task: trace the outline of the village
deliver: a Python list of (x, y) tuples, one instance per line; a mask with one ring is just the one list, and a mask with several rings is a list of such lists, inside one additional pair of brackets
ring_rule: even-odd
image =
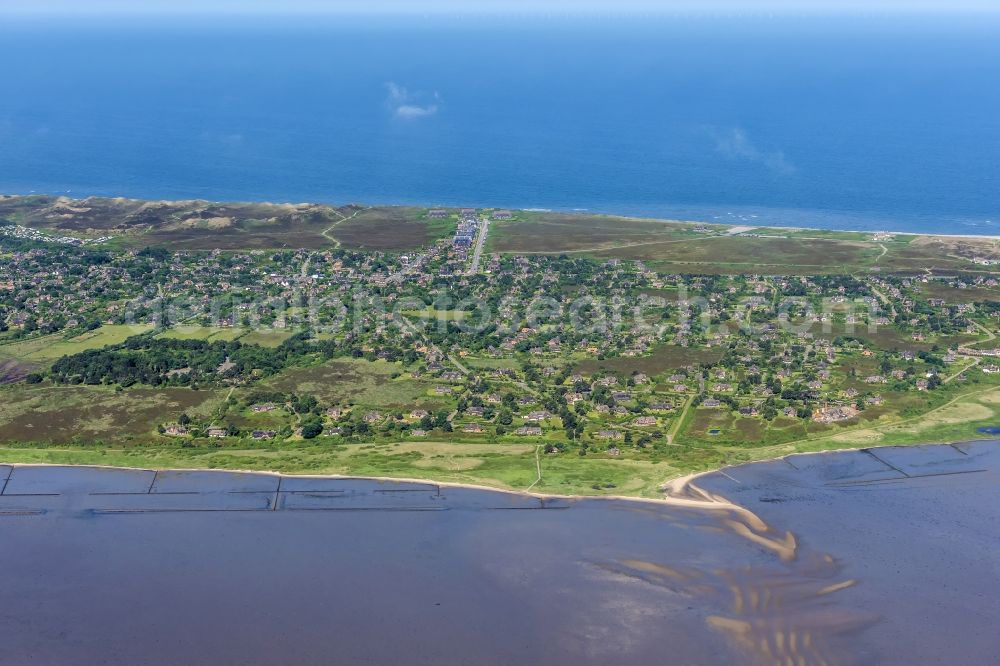
[[(392, 380), (421, 387), (406, 402), (310, 399), (307, 411), (293, 409), (289, 400), (228, 404), (222, 415), (208, 420), (163, 421), (158, 432), (167, 437), (249, 438), (266, 441), (288, 438), (442, 438), (540, 441), (554, 452), (572, 442), (617, 456), (622, 446), (643, 447), (791, 429), (859, 421), (913, 401), (908, 397), (997, 372), (997, 366), (983, 361), (996, 354), (997, 300), (938, 296), (987, 293), (998, 285), (993, 277), (685, 275), (657, 273), (638, 261), (484, 253), (490, 222), (512, 213), (430, 209), (428, 218), (456, 215), (455, 234), (417, 252), (395, 253), (342, 250), (231, 251), (99, 250), (44, 243), (10, 249), (0, 271), (0, 343), (27, 345), (36, 339), (75, 340), (89, 332), (131, 330), (149, 348), (128, 342), (140, 354), (172, 353), (157, 376), (126, 376), (114, 370), (114, 355), (128, 356), (124, 336), (99, 352), (58, 359), (50, 376), (41, 367), (30, 380), (88, 384), (155, 383), (161, 386), (226, 386), (245, 390), (324, 363), (391, 369)], [(251, 348), (283, 356), (267, 371), (238, 357)], [(194, 342), (223, 357), (208, 364), (176, 350)]]

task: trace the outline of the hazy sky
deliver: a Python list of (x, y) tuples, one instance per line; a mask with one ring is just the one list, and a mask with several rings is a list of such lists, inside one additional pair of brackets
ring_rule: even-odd
[(364, 13), (398, 12), (415, 13), (452, 13), (456, 14), (489, 12), (538, 13), (569, 13), (690, 12), (739, 11), (754, 12), (783, 11), (797, 12), (828, 11), (900, 12), (909, 11), (983, 11), (1000, 12), (1000, 0), (0, 0), (0, 13), (37, 14), (67, 14), (232, 13), (236, 14), (337, 12)]

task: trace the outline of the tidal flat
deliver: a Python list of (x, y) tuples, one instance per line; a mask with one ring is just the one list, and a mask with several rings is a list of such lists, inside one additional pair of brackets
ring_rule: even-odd
[(1000, 441), (965, 444), (889, 448), (802, 455), (721, 470), (673, 484), (662, 501), (546, 497), (419, 482), (227, 472), (130, 470), (90, 467), (0, 465), (0, 664), (352, 663), (463, 664), (833, 663), (838, 664), (997, 663), (1000, 651), (994, 628), (1000, 619)]

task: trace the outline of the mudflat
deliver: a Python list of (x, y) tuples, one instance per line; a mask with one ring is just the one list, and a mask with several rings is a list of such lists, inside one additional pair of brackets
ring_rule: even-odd
[(964, 445), (877, 449), (797, 456), (722, 470), (675, 485), (664, 501), (557, 498), (415, 482), (202, 471), (154, 471), (86, 467), (0, 466), (0, 663), (297, 663), (572, 664), (605, 663), (830, 663), (992, 663), (1000, 656), (993, 628), (1000, 617), (998, 544), (1000, 441)]

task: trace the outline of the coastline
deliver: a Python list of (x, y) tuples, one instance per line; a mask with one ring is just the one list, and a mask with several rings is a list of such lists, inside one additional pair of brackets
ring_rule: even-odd
[(6, 462), (0, 458), (0, 467), (19, 468), (71, 468), (140, 471), (164, 471), (255, 475), (280, 478), (367, 481), (379, 483), (407, 483), (499, 493), (542, 500), (564, 500), (569, 501), (606, 500), (714, 510), (734, 510), (742, 512), (747, 510), (723, 497), (709, 493), (695, 484), (698, 479), (741, 467), (759, 465), (784, 460), (790, 456), (820, 456), (865, 451), (896, 449), (914, 449), (1000, 442), (996, 437), (952, 442), (929, 442), (907, 445), (903, 444), (842, 448), (788, 454), (705, 470), (667, 479), (660, 487), (664, 497), (656, 498), (616, 494), (596, 495), (543, 493), (479, 484), (409, 477), (328, 474), (303, 474), (285, 473), (272, 470), (162, 467), (137, 467), (109, 465)]
[[(868, 234), (881, 233), (918, 237), (922, 236), (961, 239), (1000, 239), (1000, 234), (962, 234), (895, 230), (888, 226), (869, 229), (847, 229), (831, 227), (814, 227), (795, 224), (784, 225), (771, 223), (754, 224), (752, 220), (729, 223), (716, 220), (662, 216), (651, 214), (622, 213), (584, 209), (556, 208), (524, 206), (505, 206), (499, 203), (481, 204), (474, 206), (480, 209), (506, 208), (527, 213), (549, 213), (561, 215), (577, 215), (676, 224), (691, 224), (723, 227), (750, 226), (750, 231), (758, 229)], [(189, 202), (227, 204), (251, 204), (284, 206), (317, 205), (329, 206), (356, 205), (370, 207), (403, 208), (407, 207), (428, 208), (440, 207), (447, 208), (461, 208), (467, 205), (418, 202), (347, 202), (319, 201), (299, 202), (266, 200), (214, 200), (188, 197), (175, 199), (154, 197), (144, 198), (121, 196), (62, 194), (43, 192), (20, 193), (0, 192), (0, 198), (11, 197), (61, 197), (73, 200), (81, 200), (90, 198), (159, 203), (172, 203)], [(813, 210), (802, 210), (803, 214), (830, 214), (836, 211)]]

